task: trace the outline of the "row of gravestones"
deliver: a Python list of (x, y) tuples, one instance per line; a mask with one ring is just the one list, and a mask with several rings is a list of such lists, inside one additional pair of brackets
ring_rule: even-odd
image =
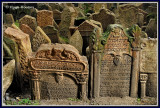
[[(139, 50), (136, 45), (140, 43), (137, 41), (132, 45), (136, 48), (130, 48), (129, 45), (128, 38), (121, 26), (113, 25), (108, 29), (115, 32), (110, 32), (110, 35), (104, 36), (105, 40), (101, 41), (100, 38), (103, 31), (101, 23), (99, 23), (93, 20), (87, 20), (81, 24), (73, 35), (73, 43), (77, 36), (77, 35), (81, 35), (87, 38), (88, 43), (92, 43), (93, 41), (93, 45), (88, 45), (90, 46), (89, 50), (93, 46), (92, 50), (89, 51), (89, 58), (91, 62), (91, 70), (89, 75), (88, 69), (88, 62), (85, 57), (79, 55), (77, 50), (73, 47), (69, 45), (52, 44), (42, 45), (40, 44), (45, 43), (51, 43), (50, 39), (47, 36), (40, 27), (35, 27), (34, 25), (36, 22), (24, 17), (20, 20), (20, 26), (21, 30), (15, 27), (11, 28), (7, 28), (5, 31), (6, 38), (9, 38), (10, 42), (6, 44), (12, 44), (14, 49), (16, 64), (16, 74), (20, 79), (19, 83), (24, 81), (21, 81), (25, 75), (29, 76), (30, 73), (31, 87), (32, 95), (33, 99), (47, 99), (58, 98), (77, 97), (86, 98), (88, 86), (92, 89), (88, 91), (91, 95), (91, 97), (108, 96), (121, 96), (119, 97), (128, 96), (130, 92), (132, 97), (136, 97), (138, 90), (138, 78), (140, 73), (141, 83), (141, 94), (145, 94), (145, 89), (147, 83), (148, 85), (147, 93), (151, 96), (156, 93), (150, 90), (152, 87), (156, 92), (156, 79), (153, 77), (156, 77), (156, 55), (152, 58), (151, 54), (146, 55), (146, 51), (142, 52), (145, 57), (143, 57), (141, 64), (144, 68), (140, 71), (136, 68), (139, 63)], [(51, 23), (53, 24), (52, 12), (47, 11), (43, 10), (37, 15), (37, 24), (43, 28), (47, 24), (47, 25)], [(145, 49), (149, 52), (149, 48), (153, 49), (153, 54), (157, 55), (156, 54), (156, 44)], [(148, 67), (148, 65), (151, 61), (152, 59), (155, 64), (153, 67)], [(147, 47), (144, 45), (150, 45), (151, 40), (146, 40), (146, 42), (149, 41), (149, 42), (144, 44), (143, 48)], [(89, 38), (92, 32), (95, 36), (92, 38), (91, 42)], [(92, 78), (90, 80), (90, 85), (88, 85), (88, 75)], [(31, 49), (30, 41), (35, 42)], [(47, 28), (46, 30), (49, 36), (50, 32)], [(32, 54), (32, 48), (36, 50)], [(73, 12), (73, 8), (68, 10)], [(22, 88), (23, 83), (19, 84)], [(136, 58), (133, 62), (132, 58)], [(52, 27), (50, 27), (52, 32), (53, 31)], [(145, 76), (148, 76), (148, 81), (147, 79)], [(45, 13), (49, 14), (48, 17)], [(26, 18), (27, 21), (23, 21)], [(156, 42), (152, 42), (153, 45)], [(103, 51), (103, 45), (105, 46)], [(122, 88), (120, 90), (116, 88)], [(33, 26), (28, 26), (31, 24)], [(147, 60), (145, 59), (151, 57)], [(27, 26), (25, 24), (27, 22)], [(26, 32), (30, 32), (26, 34)], [(31, 39), (31, 35), (33, 36)], [(102, 45), (99, 43), (103, 43)]]

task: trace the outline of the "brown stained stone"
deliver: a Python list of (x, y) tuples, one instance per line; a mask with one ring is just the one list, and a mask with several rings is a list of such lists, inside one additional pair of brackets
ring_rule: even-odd
[(33, 39), (31, 45), (32, 43), (32, 49), (34, 52), (38, 50), (37, 49), (40, 47), (41, 44), (50, 43), (51, 43), (51, 40), (49, 38), (42, 29), (38, 26), (36, 29), (35, 34), (32, 39)]
[(7, 14), (5, 15), (6, 19), (5, 17), (6, 23), (6, 24), (10, 24), (14, 23), (14, 19), (12, 14)]
[(22, 24), (25, 24), (28, 25), (34, 32), (37, 26), (37, 23), (35, 18), (28, 15), (26, 15), (20, 19), (19, 22), (20, 27)]
[(52, 43), (58, 43), (59, 41), (59, 34), (57, 28), (56, 30), (54, 26), (47, 26), (43, 28), (43, 30), (50, 39)]
[(30, 41), (32, 41), (32, 37), (36, 34), (35, 33), (28, 25), (24, 24), (23, 23), (20, 27), (20, 28), (22, 31), (30, 36)]
[(98, 21), (102, 24), (103, 30), (104, 31), (106, 31), (109, 24), (114, 24), (115, 22), (115, 14), (111, 11), (107, 9), (102, 9), (98, 12), (100, 13), (96, 13), (92, 15), (92, 19), (96, 21)]
[(95, 3), (94, 6), (94, 12), (96, 13), (100, 12), (98, 11), (101, 10), (103, 7), (103, 9), (107, 9), (107, 3)]
[(74, 46), (79, 52), (81, 54), (82, 54), (83, 40), (81, 35), (79, 31), (77, 30), (76, 30), (73, 35), (69, 38), (69, 44)]
[(38, 26), (42, 27), (42, 28), (49, 25), (53, 25), (53, 12), (52, 11), (44, 10), (40, 10), (42, 11), (38, 11), (37, 16), (37, 22)]
[[(50, 99), (59, 99), (74, 98), (78, 98), (78, 94), (79, 95), (81, 99), (85, 99), (87, 95), (86, 93), (86, 89), (88, 76), (88, 65), (86, 57), (82, 56), (79, 55), (78, 50), (74, 47), (68, 44), (42, 44), (37, 51), (30, 56), (29, 63), (29, 69), (33, 70), (31, 72), (30, 70), (31, 82), (31, 93), (32, 99), (43, 99), (47, 100)], [(34, 70), (38, 70), (37, 69), (39, 70), (34, 72)], [(47, 95), (48, 91), (50, 93)], [(41, 72), (41, 74), (38, 73)]]
[(14, 73), (15, 69), (15, 60), (14, 59), (12, 60), (4, 66), (3, 67), (3, 95), (4, 97), (5, 93), (10, 86), (13, 80)]
[(15, 50), (14, 55), (15, 53), (16, 67), (16, 74), (18, 79), (21, 79), (18, 81), (22, 83), (20, 85), (22, 86), (18, 89), (22, 89), (23, 82), (28, 80), (28, 70), (27, 63), (28, 61), (27, 56), (32, 52), (31, 45), (29, 37), (29, 35), (19, 30), (14, 29), (10, 27), (9, 27), (5, 30), (4, 34), (6, 37), (11, 39), (11, 41), (12, 39), (14, 43), (13, 43), (15, 46)]
[(72, 7), (66, 7), (63, 11), (61, 15), (61, 21), (59, 26), (59, 30), (60, 36), (68, 38), (72, 36), (71, 35), (69, 28), (70, 26), (74, 26), (74, 23), (75, 19), (77, 16), (76, 10)]

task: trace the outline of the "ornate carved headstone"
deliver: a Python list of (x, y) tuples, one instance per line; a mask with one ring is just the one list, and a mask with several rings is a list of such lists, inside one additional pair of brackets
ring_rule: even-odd
[(140, 53), (140, 73), (144, 74), (142, 73), (148, 74), (148, 79), (146, 85), (146, 94), (147, 96), (151, 96), (152, 98), (152, 96), (156, 97), (157, 95), (157, 39), (153, 39), (143, 38), (141, 41), (141, 47), (142, 49)]
[(61, 21), (59, 26), (59, 30), (60, 36), (68, 38), (72, 36), (71, 35), (70, 30), (69, 31), (70, 26), (74, 26), (74, 23), (75, 19), (77, 16), (76, 10), (72, 7), (66, 7), (63, 11), (61, 15)]
[(20, 19), (19, 22), (20, 27), (22, 24), (25, 24), (28, 25), (34, 32), (37, 26), (37, 23), (35, 18), (28, 15), (26, 15)]
[(52, 11), (44, 10), (40, 10), (42, 11), (38, 11), (37, 16), (37, 25), (41, 27), (42, 28), (49, 25), (53, 25), (53, 12)]
[(33, 37), (33, 39), (31, 43), (32, 45), (32, 49), (34, 52), (38, 50), (37, 49), (41, 46), (39, 45), (43, 44), (47, 43), (45, 44), (50, 43), (51, 43), (51, 40), (49, 38), (42, 29), (38, 26), (36, 29), (35, 34)]
[(86, 97), (86, 88), (88, 76), (88, 66), (86, 57), (82, 56), (79, 55), (78, 50), (73, 47), (73, 46), (65, 44), (51, 44), (53, 45), (47, 44), (42, 44), (38, 50), (37, 52), (33, 53), (29, 60), (29, 70), (31, 77), (31, 90), (32, 98), (35, 99), (55, 99), (76, 98), (80, 98), (85, 99)]
[(79, 52), (81, 54), (82, 54), (83, 40), (81, 35), (79, 31), (77, 29), (74, 34), (69, 38), (69, 44), (74, 46)]
[(102, 9), (98, 12), (100, 13), (96, 13), (92, 15), (93, 20), (98, 21), (102, 24), (103, 30), (103, 31), (107, 31), (106, 30), (109, 24), (114, 24), (115, 22), (115, 14), (111, 11), (108, 9)]
[(43, 28), (43, 30), (50, 39), (52, 43), (58, 43), (59, 41), (59, 36), (57, 28), (56, 30), (54, 26), (47, 26)]

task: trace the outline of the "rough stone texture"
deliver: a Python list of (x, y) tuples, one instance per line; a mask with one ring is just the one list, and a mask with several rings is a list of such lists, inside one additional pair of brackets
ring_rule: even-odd
[(40, 10), (50, 10), (51, 11), (52, 10), (51, 5), (50, 7), (48, 3), (38, 3), (37, 5), (37, 9)]
[(47, 26), (43, 28), (43, 30), (45, 33), (50, 39), (52, 43), (58, 43), (59, 41), (59, 34), (57, 30), (57, 28), (56, 30), (54, 26)]
[(14, 23), (14, 19), (12, 14), (7, 14), (5, 15), (6, 19), (5, 17), (6, 23), (6, 24), (10, 24)]
[(50, 7), (51, 5), (52, 10), (56, 10), (56, 9), (60, 11), (64, 10), (63, 9), (63, 7), (58, 3), (49, 3)]
[(145, 31), (148, 35), (148, 37), (155, 38), (157, 38), (157, 21), (156, 23), (155, 19), (151, 19), (148, 24)]
[(28, 25), (24, 24), (23, 23), (20, 27), (20, 28), (22, 31), (30, 36), (30, 40), (32, 43), (32, 38), (35, 34), (35, 33)]
[(38, 11), (37, 16), (37, 22), (38, 26), (40, 26), (42, 28), (49, 25), (53, 25), (53, 12), (52, 11), (44, 10), (40, 10), (42, 11)]
[(20, 19), (19, 22), (20, 27), (22, 24), (25, 24), (28, 25), (34, 32), (37, 26), (37, 23), (35, 18), (28, 15), (26, 15)]
[(114, 24), (115, 22), (115, 14), (111, 11), (107, 9), (102, 9), (98, 12), (100, 13), (96, 13), (92, 15), (93, 20), (98, 21), (102, 24), (103, 30), (104, 31), (106, 31), (109, 24)]
[(56, 9), (57, 10), (53, 10), (53, 19), (56, 20), (61, 20), (61, 16), (62, 12), (60, 12), (60, 11)]
[(81, 54), (82, 54), (83, 40), (81, 35), (79, 31), (77, 29), (74, 34), (69, 38), (69, 44), (74, 46), (79, 52)]
[(146, 85), (146, 94), (147, 96), (156, 97), (157, 95), (157, 39), (151, 39), (143, 38), (141, 41), (141, 47), (142, 49), (140, 53), (140, 72), (143, 73), (147, 73), (148, 75), (148, 79)]
[[(35, 99), (56, 99), (75, 98), (79, 98), (85, 99), (87, 95), (86, 96), (86, 91), (87, 87), (86, 86), (86, 82), (88, 78), (88, 65), (86, 57), (82, 56), (80, 56), (77, 49), (70, 45), (66, 44), (42, 44), (37, 51), (30, 56), (29, 64), (30, 66), (29, 70), (34, 70), (30, 72), (31, 78), (32, 98)], [(33, 71), (38, 69), (40, 71), (33, 72)]]
[(14, 59), (12, 60), (3, 67), (3, 95), (4, 97), (5, 93), (11, 84), (13, 80), (14, 73), (15, 69), (15, 60)]
[(138, 14), (141, 13), (146, 14), (143, 12), (137, 7), (133, 5), (128, 4), (124, 4), (124, 5), (119, 6), (119, 16), (118, 14), (119, 23), (125, 28), (131, 27), (133, 24), (137, 24), (139, 19), (140, 18), (142, 18), (138, 16), (142, 14)]
[(101, 10), (103, 7), (103, 9), (107, 9), (107, 3), (95, 3), (94, 6), (94, 12), (96, 13), (100, 12), (98, 11)]
[[(15, 42), (17, 46), (16, 48), (18, 48), (17, 51), (18, 49), (18, 54), (14, 55), (16, 56), (15, 61), (17, 62), (18, 60), (17, 67), (18, 67), (17, 70), (18, 68), (17, 72), (19, 76), (19, 77), (23, 78), (22, 77), (24, 78), (21, 80), (26, 81), (28, 79), (27, 62), (27, 56), (32, 52), (31, 45), (29, 37), (29, 35), (24, 33), (21, 31), (14, 29), (10, 27), (8, 27), (5, 31), (5, 33), (4, 31), (5, 36), (9, 38)], [(23, 85), (23, 82), (22, 83)]]
[(14, 22), (11, 26), (11, 27), (15, 29), (20, 30), (15, 24)]
[(71, 35), (69, 28), (70, 26), (74, 26), (74, 22), (76, 17), (77, 17), (77, 14), (74, 8), (72, 7), (66, 7), (63, 11), (61, 17), (61, 21), (59, 26), (59, 30), (60, 36), (68, 38), (72, 36)]
[(37, 51), (37, 50), (40, 46), (41, 44), (50, 43), (51, 43), (51, 40), (49, 38), (39, 26), (36, 28), (35, 35), (33, 37), (32, 44), (31, 42), (32, 46), (32, 49), (34, 52)]
[(59, 28), (59, 27), (53, 18), (53, 26), (56, 27), (54, 28), (58, 30)]

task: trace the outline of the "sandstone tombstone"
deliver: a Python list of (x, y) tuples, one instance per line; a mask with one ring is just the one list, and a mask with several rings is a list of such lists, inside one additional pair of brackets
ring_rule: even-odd
[(44, 10), (40, 10), (42, 11), (38, 11), (37, 16), (37, 22), (38, 26), (42, 27), (42, 28), (49, 25), (53, 25), (53, 12), (52, 11)]
[(115, 22), (115, 14), (111, 11), (107, 9), (102, 9), (98, 12), (100, 13), (96, 13), (92, 15), (93, 20), (98, 21), (102, 24), (103, 30), (103, 31), (107, 31), (106, 30), (109, 24), (114, 24)]
[(15, 60), (17, 63), (16, 62), (17, 67), (16, 65), (17, 69), (17, 75), (21, 80), (22, 82), (18, 82), (20, 83), (23, 85), (23, 81), (28, 81), (28, 74), (29, 76), (27, 69), (28, 68), (27, 65), (27, 56), (32, 52), (31, 45), (29, 37), (29, 35), (22, 32), (23, 31), (17, 30), (9, 27), (5, 30), (4, 35), (14, 41), (16, 45), (16, 47), (15, 47), (18, 52), (18, 55), (16, 52), (15, 56)]
[(26, 15), (20, 19), (19, 22), (20, 27), (22, 24), (25, 24), (28, 25), (34, 32), (37, 26), (37, 23), (35, 18), (28, 15)]
[(15, 69), (15, 60), (14, 59), (12, 60), (3, 67), (3, 95), (4, 97), (5, 93), (11, 84), (13, 80), (14, 73)]
[(54, 26), (47, 26), (43, 28), (43, 30), (45, 33), (50, 39), (52, 43), (58, 43), (59, 41), (59, 34), (57, 30), (57, 28), (56, 30)]
[(93, 52), (92, 50), (91, 69), (91, 97), (105, 97), (109, 96), (114, 97), (123, 97), (128, 96), (130, 95), (131, 77), (131, 72), (132, 66), (131, 68), (132, 62), (132, 52), (130, 48), (130, 44), (126, 33), (122, 27), (123, 26), (112, 24), (114, 25), (110, 25), (108, 29), (109, 29), (110, 32), (108, 34), (106, 38), (105, 36), (106, 43), (104, 46), (104, 50), (101, 48), (96, 49), (95, 44), (97, 47), (101, 44), (94, 40), (97, 38), (93, 37), (94, 42), (95, 41), (93, 46), (94, 50)]
[(79, 31), (77, 30), (76, 30), (73, 35), (69, 38), (69, 44), (74, 46), (79, 52), (81, 54), (82, 54), (83, 40), (81, 35)]
[(34, 34), (33, 39), (31, 43), (32, 45), (32, 49), (34, 52), (37, 51), (37, 50), (40, 46), (41, 44), (50, 43), (51, 43), (51, 40), (49, 38), (39, 26), (36, 28), (35, 35)]
[(14, 23), (14, 19), (12, 14), (7, 14), (5, 15), (6, 19), (5, 17), (6, 23), (6, 24), (10, 24)]
[(32, 39), (35, 34), (35, 33), (28, 25), (24, 24), (23, 23), (20, 27), (20, 28), (22, 31), (30, 36), (30, 40), (32, 43)]
[(95, 3), (94, 6), (94, 12), (96, 13), (100, 12), (98, 11), (101, 10), (103, 7), (103, 9), (107, 9), (107, 3)]
[(141, 41), (141, 47), (142, 49), (140, 53), (140, 73), (142, 74), (146, 74), (148, 75), (148, 79), (146, 85), (146, 94), (147, 96), (156, 97), (157, 95), (157, 39), (151, 39), (143, 38)]
[(44, 99), (46, 100), (51, 99), (55, 99), (80, 98), (85, 99), (86, 97), (87, 82), (88, 76), (88, 66), (86, 57), (82, 56), (79, 55), (78, 50), (73, 47), (73, 46), (65, 44), (44, 44), (39, 47), (38, 51), (34, 53), (30, 56), (29, 63), (29, 68), (31, 83), (31, 93), (32, 99)]
[(59, 26), (59, 30), (60, 36), (68, 38), (72, 36), (71, 35), (69, 28), (70, 26), (74, 26), (74, 22), (76, 17), (77, 17), (77, 14), (74, 8), (72, 7), (66, 7), (63, 11), (61, 15), (61, 21)]

